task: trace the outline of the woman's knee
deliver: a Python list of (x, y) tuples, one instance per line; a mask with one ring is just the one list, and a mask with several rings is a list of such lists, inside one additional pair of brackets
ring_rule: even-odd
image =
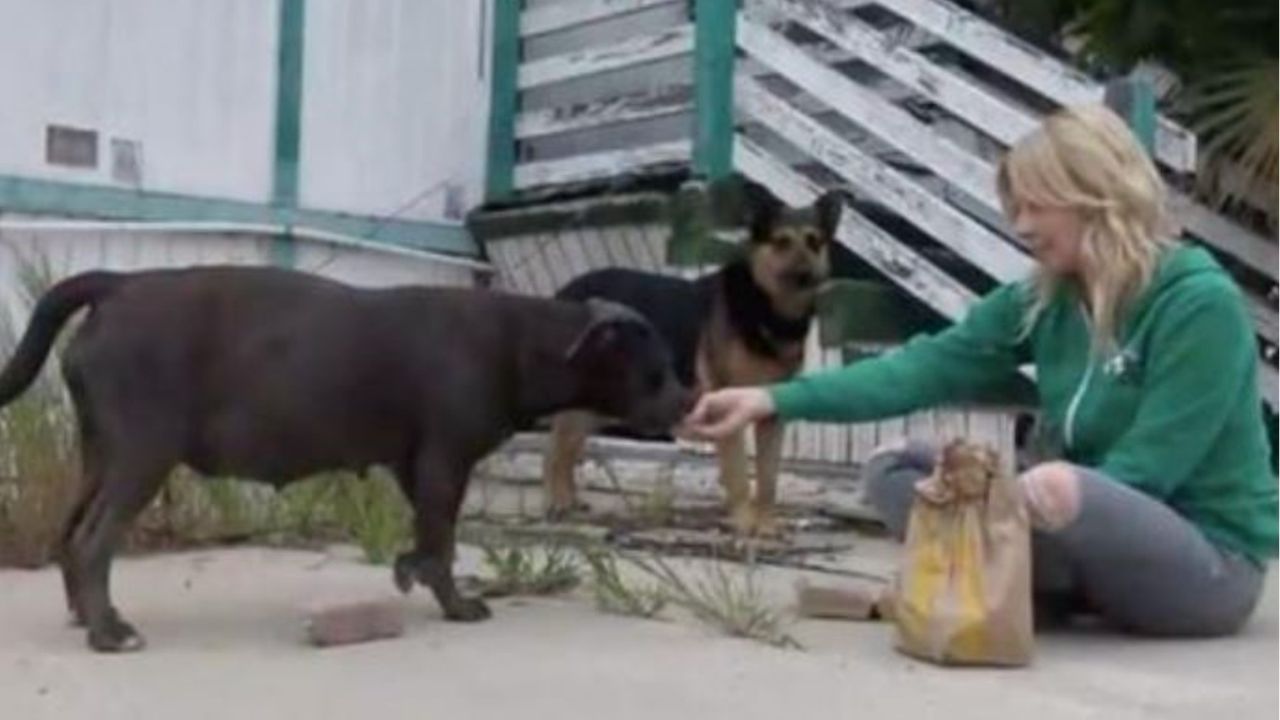
[(937, 449), (924, 443), (900, 443), (889, 446), (883, 446), (872, 453), (863, 467), (864, 495), (869, 504), (875, 509), (894, 534), (901, 535), (905, 529), (906, 520), (914, 494), (914, 484), (932, 472)]
[(1082, 501), (1081, 476), (1077, 467), (1065, 462), (1049, 462), (1035, 466), (1020, 476), (1024, 496), (1033, 523), (1038, 529), (1053, 532), (1063, 529), (1073, 523), (1080, 516)]

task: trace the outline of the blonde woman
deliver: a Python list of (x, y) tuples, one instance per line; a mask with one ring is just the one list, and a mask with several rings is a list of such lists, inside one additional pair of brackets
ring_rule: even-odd
[[(975, 304), (961, 322), (938, 335), (916, 338), (894, 353), (768, 387), (727, 389), (704, 396), (685, 422), (690, 435), (720, 438), (758, 419), (867, 422), (930, 406), (982, 398), (1014, 382), (1020, 364), (1034, 364), (1042, 420), (1062, 449), (1060, 459), (1033, 466), (1020, 477), (1033, 523), (1037, 606), (1095, 613), (1121, 630), (1150, 635), (1213, 636), (1233, 633), (1250, 617), (1277, 546), (1277, 482), (1272, 472), (1255, 380), (1257, 349), (1248, 314), (1236, 285), (1207, 252), (1174, 242), (1167, 227), (1164, 192), (1156, 170), (1124, 123), (1104, 106), (1060, 110), (1009, 151), (999, 166), (998, 187), (1009, 221), (1038, 261), (1034, 278), (998, 288)], [(865, 467), (868, 495), (894, 533), (903, 534), (914, 483), (931, 470), (934, 450), (916, 445), (877, 453)]]

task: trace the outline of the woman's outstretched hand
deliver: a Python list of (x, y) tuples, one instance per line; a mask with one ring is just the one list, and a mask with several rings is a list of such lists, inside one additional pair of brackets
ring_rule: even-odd
[(776, 410), (771, 395), (762, 387), (739, 387), (719, 390), (702, 395), (694, 408), (685, 418), (680, 429), (680, 434), (699, 440), (714, 441), (728, 437), (741, 430), (747, 425), (772, 416)]

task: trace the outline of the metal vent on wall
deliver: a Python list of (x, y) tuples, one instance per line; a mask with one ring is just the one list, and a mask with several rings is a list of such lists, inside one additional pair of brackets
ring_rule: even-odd
[(45, 155), (48, 164), (78, 168), (93, 169), (98, 166), (98, 135), (96, 131), (49, 124), (46, 128)]
[(139, 141), (120, 138), (111, 138), (111, 176), (113, 181), (124, 184), (134, 186), (142, 185), (142, 170), (141, 145)]

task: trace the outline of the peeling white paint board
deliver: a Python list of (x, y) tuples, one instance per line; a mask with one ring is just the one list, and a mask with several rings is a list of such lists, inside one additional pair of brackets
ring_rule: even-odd
[(833, 6), (819, 0), (768, 0), (765, 4), (774, 6), (786, 17), (798, 22), (856, 58), (870, 65), (1007, 145), (1035, 129), (1038, 124), (1037, 118), (994, 96), (981, 86), (936, 64), (910, 47), (894, 43), (888, 35), (871, 27), (854, 16), (841, 13)]
[(575, 227), (572, 231), (577, 238), (589, 265), (592, 270), (609, 267), (612, 263), (605, 250), (601, 245), (598, 233)]
[[(1084, 74), (1048, 55), (968, 11), (938, 0), (876, 0), (879, 4), (957, 49), (1062, 105), (1102, 102), (1105, 88)], [(1161, 115), (1157, 120), (1156, 155), (1161, 162), (1180, 172), (1194, 172), (1196, 151), (1195, 135)]]
[(842, 140), (838, 135), (775, 96), (757, 82), (747, 78), (737, 78), (735, 99), (752, 119), (759, 121), (788, 142), (931, 235), (939, 242), (952, 248), (966, 260), (1001, 281), (1020, 280), (1030, 272), (1033, 264), (1024, 253), (984, 226), (952, 207), (947, 202), (922, 188), (906, 176)]
[(546, 34), (600, 21), (662, 5), (671, 4), (680, 0), (563, 0), (530, 8), (522, 12), (520, 20), (520, 34), (525, 37)]
[(543, 255), (545, 259), (545, 265), (552, 284), (551, 294), (557, 291), (571, 279), (571, 271), (567, 257), (562, 249), (562, 235), (556, 231), (544, 236), (542, 243)]
[(565, 229), (556, 233), (561, 243), (571, 276), (576, 277), (583, 275), (592, 269), (591, 265), (586, 255), (583, 239), (579, 233)]
[(517, 116), (515, 123), (515, 135), (518, 140), (529, 140), (547, 136), (659, 118), (692, 111), (689, 86), (677, 85), (615, 97), (610, 97), (586, 103), (575, 103), (526, 111)]
[(1273, 280), (1277, 279), (1277, 268), (1280, 263), (1280, 251), (1274, 238), (1268, 239), (1253, 233), (1241, 226), (1222, 217), (1200, 204), (1176, 193), (1171, 199), (1176, 214), (1185, 224), (1187, 229), (1202, 239), (1232, 255), (1258, 272)]
[(634, 37), (629, 40), (544, 58), (522, 64), (517, 73), (517, 88), (523, 90), (672, 58), (691, 53), (693, 49), (693, 27), (689, 23), (660, 32)]
[(634, 148), (607, 151), (552, 160), (523, 163), (515, 167), (515, 184), (518, 189), (527, 189), (533, 187), (612, 178), (656, 165), (689, 161), (692, 146), (690, 140), (675, 140)]
[(996, 213), (1001, 209), (995, 190), (995, 172), (991, 165), (942, 137), (908, 113), (812, 58), (777, 33), (753, 21), (750, 14), (745, 14), (738, 24), (738, 45), (746, 52), (770, 66), (786, 78), (826, 104), (841, 111), (897, 150), (917, 160), (960, 190), (970, 195)]
[(513, 270), (524, 273), (528, 279), (528, 283), (531, 293), (538, 296), (546, 296), (550, 294), (553, 282), (545, 266), (545, 258), (542, 252), (542, 244), (546, 235), (538, 234), (525, 241), (521, 242)]

